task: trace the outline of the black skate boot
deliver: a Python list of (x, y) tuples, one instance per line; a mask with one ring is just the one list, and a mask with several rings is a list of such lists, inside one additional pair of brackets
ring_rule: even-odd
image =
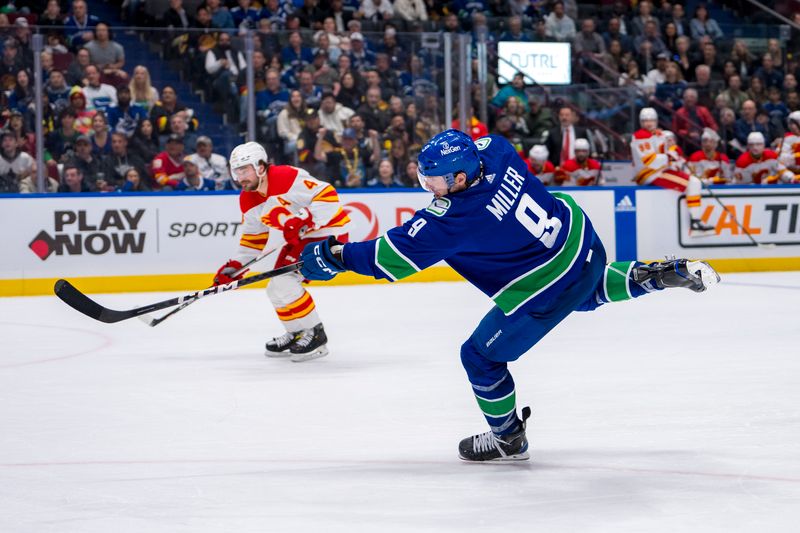
[(720, 281), (720, 277), (710, 265), (704, 261), (690, 261), (686, 259), (670, 259), (660, 262), (655, 262), (635, 268), (632, 272), (633, 280), (640, 284), (652, 281), (658, 289), (677, 287), (684, 287), (696, 292), (703, 292), (710, 286)]
[(326, 356), (329, 352), (326, 346), (327, 340), (323, 325), (320, 323), (313, 327), (299, 332), (295, 340), (288, 350), (291, 352), (291, 360), (294, 362), (302, 362)]
[(290, 348), (295, 342), (300, 333), (301, 332), (287, 332), (280, 336), (274, 338), (266, 343), (265, 356), (270, 357), (287, 357), (291, 356)]
[(476, 462), (489, 462), (520, 461), (529, 459), (528, 444), (525, 431), (526, 421), (532, 412), (529, 407), (523, 407), (520, 426), (516, 432), (498, 437), (491, 431), (463, 439), (459, 445), (459, 458), (465, 461)]
[(713, 235), (715, 234), (715, 228), (703, 222), (699, 219), (691, 219), (690, 222), (689, 237), (701, 237)]

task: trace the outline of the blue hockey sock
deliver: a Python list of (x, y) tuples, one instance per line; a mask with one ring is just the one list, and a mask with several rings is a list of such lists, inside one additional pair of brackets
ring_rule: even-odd
[(511, 433), (518, 429), (519, 420), (516, 413), (515, 385), (511, 374), (506, 371), (504, 376), (498, 381), (488, 386), (472, 384), (473, 389), (477, 402), (493, 432), (497, 435), (503, 435)]

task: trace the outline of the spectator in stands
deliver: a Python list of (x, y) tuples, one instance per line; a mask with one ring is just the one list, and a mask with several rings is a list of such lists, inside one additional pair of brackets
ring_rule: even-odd
[(100, 158), (111, 153), (111, 143), (108, 124), (106, 114), (99, 110), (94, 116), (92, 120), (92, 130), (90, 136), (93, 156)]
[(313, 62), (313, 55), (310, 48), (303, 46), (302, 34), (298, 31), (294, 31), (289, 36), (289, 42), (288, 46), (284, 47), (281, 53), (281, 61), (284, 67), (292, 70), (295, 75), (303, 70)]
[(721, 59), (718, 55), (716, 45), (711, 41), (710, 37), (703, 37), (707, 42), (702, 43), (702, 58), (699, 62), (710, 67), (712, 74), (712, 78), (716, 77), (717, 79), (721, 79), (722, 66), (723, 64)]
[(70, 88), (67, 84), (64, 76), (63, 71), (53, 70), (44, 86), (44, 90), (47, 94), (50, 102), (59, 110), (67, 106), (69, 101), (69, 96)]
[(139, 121), (147, 117), (147, 112), (146, 108), (130, 104), (132, 98), (130, 90), (127, 86), (122, 86), (117, 90), (118, 105), (109, 108), (107, 115), (110, 130), (114, 132), (120, 132), (130, 138), (133, 134)]
[(366, 93), (364, 103), (357, 109), (357, 113), (364, 118), (366, 128), (382, 132), (388, 127), (389, 117), (387, 111), (388, 106), (381, 98), (381, 92), (379, 88), (375, 87), (370, 87)]
[(368, 49), (363, 36), (360, 32), (353, 32), (350, 36), (351, 45), (352, 49), (349, 55), (352, 67), (357, 70), (362, 70), (374, 67), (376, 58), (375, 53)]
[(707, 9), (704, 4), (699, 4), (695, 10), (694, 18), (690, 21), (690, 31), (692, 39), (699, 40), (705, 36), (710, 36), (713, 40), (722, 39), (724, 35), (717, 22), (713, 19), (709, 18)]
[(340, 137), (350, 118), (355, 114), (354, 110), (337, 102), (333, 94), (329, 92), (322, 95), (319, 113), (319, 118), (321, 126), (334, 133), (337, 137)]
[(75, 111), (70, 108), (64, 108), (59, 115), (59, 126), (47, 136), (45, 146), (50, 153), (52, 158), (58, 162), (63, 163), (73, 156), (74, 148), (74, 144), (80, 134), (75, 128), (76, 116)]
[(88, 134), (91, 129), (92, 119), (97, 110), (87, 109), (87, 101), (83, 91), (80, 87), (76, 86), (70, 90), (69, 102), (69, 106), (75, 113), (76, 119), (75, 127), (80, 134)]
[(600, 35), (595, 32), (595, 25), (594, 20), (590, 18), (586, 18), (581, 23), (581, 30), (573, 39), (574, 52), (579, 55), (584, 54), (591, 54), (596, 58), (605, 52), (606, 48), (605, 43)]
[(763, 108), (768, 114), (772, 122), (775, 121), (782, 125), (788, 116), (790, 111), (786, 105), (782, 100), (782, 93), (779, 87), (775, 86), (770, 86), (767, 91), (767, 95), (768, 101), (763, 104)]
[(676, 28), (677, 36), (688, 36), (690, 33), (690, 24), (685, 15), (684, 5), (678, 3), (673, 3), (671, 15), (667, 18), (666, 22), (673, 23)]
[(522, 102), (526, 112), (529, 110), (527, 94), (525, 90), (524, 74), (518, 72), (514, 74), (510, 84), (505, 85), (492, 99), (491, 104), (498, 108), (502, 108), (509, 97), (514, 96), (518, 98)]
[(513, 130), (522, 137), (531, 137), (531, 130), (528, 123), (528, 116), (520, 99), (514, 96), (508, 98), (502, 110), (502, 115), (507, 117), (512, 123)]
[(564, 3), (560, 0), (558, 0), (553, 4), (551, 13), (545, 19), (546, 35), (553, 38), (558, 41), (567, 42), (572, 40), (576, 34), (576, 27), (574, 22), (570, 17), (566, 15), (564, 8)]
[(792, 112), (800, 110), (800, 94), (797, 90), (793, 90), (786, 93), (785, 101), (791, 113)]
[(368, 20), (376, 22), (384, 20), (391, 20), (394, 16), (394, 5), (388, 0), (361, 0), (361, 5), (359, 12), (361, 16), (364, 20)]
[(157, 130), (151, 119), (144, 119), (138, 125), (130, 141), (130, 151), (145, 161), (152, 161), (161, 150)]
[(230, 34), (222, 32), (218, 38), (217, 46), (207, 52), (205, 62), (205, 70), (212, 78), (212, 85), (214, 92), (220, 100), (225, 110), (230, 110), (233, 117), (232, 122), (237, 122), (239, 117), (239, 87), (242, 83), (247, 66), (243, 54), (239, 51), (232, 48)]
[(315, 53), (314, 62), (310, 66), (306, 68), (306, 71), (311, 73), (314, 84), (322, 88), (324, 92), (328, 90), (333, 90), (334, 86), (339, 83), (339, 77), (337, 72), (333, 69), (328, 61), (328, 54), (323, 51), (319, 50)]
[(80, 85), (84, 85), (86, 77), (85, 69), (91, 64), (89, 50), (82, 48), (77, 51), (73, 60), (68, 67), (66, 74), (66, 81), (71, 86)]
[(147, 174), (141, 172), (132, 166), (125, 173), (123, 183), (117, 190), (121, 192), (150, 192), (151, 190), (147, 182), (142, 178)]
[(17, 147), (22, 150), (30, 154), (34, 154), (34, 137), (32, 133), (29, 133), (24, 119), (24, 115), (19, 111), (15, 109), (8, 112), (8, 120), (5, 129), (7, 129), (14, 133), (17, 139)]
[(307, 106), (300, 91), (296, 90), (291, 90), (288, 105), (282, 109), (278, 115), (277, 122), (277, 131), (284, 144), (284, 155), (292, 157), (297, 153), (296, 143), (302, 129), (306, 114)]
[(760, 78), (767, 88), (774, 86), (781, 88), (783, 84), (784, 74), (781, 70), (775, 67), (771, 53), (765, 53), (762, 58), (762, 65), (754, 72), (754, 77)]
[(31, 78), (29, 72), (23, 69), (18, 71), (16, 75), (16, 82), (13, 89), (10, 93), (8, 99), (8, 107), (21, 113), (25, 112), (29, 104), (33, 102), (35, 94), (31, 82)]
[(761, 105), (767, 101), (766, 91), (763, 80), (759, 77), (755, 77), (755, 76), (750, 79), (750, 85), (747, 94), (749, 99), (753, 100), (756, 104)]
[(206, 6), (211, 16), (212, 27), (226, 29), (235, 27), (233, 19), (227, 7), (219, 5), (221, 4), (220, 0), (206, 0)]
[(317, 133), (321, 126), (318, 112), (310, 108), (306, 110), (303, 128), (296, 142), (297, 152), (297, 166), (309, 172), (311, 175), (319, 177), (324, 175), (324, 166), (314, 157), (314, 151)]
[(213, 180), (216, 184), (216, 189), (223, 189), (225, 185), (230, 179), (227, 158), (219, 154), (213, 152), (213, 142), (208, 136), (199, 136), (196, 142), (196, 152), (194, 155), (197, 162), (200, 174), (205, 178)]
[(2, 90), (9, 90), (14, 86), (17, 73), (24, 68), (24, 63), (19, 54), (19, 44), (12, 38), (5, 39), (2, 55), (2, 61), (0, 64), (0, 83)]
[(260, 15), (260, 10), (253, 8), (251, 0), (237, 0), (237, 6), (233, 7), (230, 11), (231, 16), (233, 20), (233, 25), (241, 31), (242, 30), (255, 29)]
[(190, 154), (192, 149), (196, 146), (197, 136), (190, 131), (189, 124), (187, 120), (187, 115), (185, 111), (181, 111), (173, 114), (169, 118), (169, 130), (172, 135), (177, 135), (183, 141), (184, 147), (188, 149)]
[(163, 190), (173, 190), (184, 177), (183, 159), (184, 157), (184, 143), (182, 138), (177, 134), (170, 134), (167, 139), (165, 151), (161, 152), (153, 159), (152, 166), (153, 179)]
[(355, 130), (348, 128), (344, 130), (340, 145), (326, 146), (325, 138), (327, 133), (326, 128), (321, 128), (318, 133), (315, 149), (315, 158), (326, 164), (326, 175), (336, 187), (363, 187), (369, 179), (374, 162), (379, 159), (380, 150), (376, 143), (375, 149), (371, 152), (359, 149)]
[(698, 93), (696, 89), (692, 88), (687, 88), (683, 93), (683, 106), (673, 114), (672, 131), (675, 132), (678, 138), (683, 140), (687, 140), (692, 144), (692, 148), (700, 145), (700, 138), (705, 127), (716, 131), (718, 126), (711, 113), (707, 107), (698, 104)]
[(676, 49), (673, 58), (681, 71), (682, 76), (689, 81), (693, 81), (694, 75), (694, 62), (690, 56), (690, 51), (691, 41), (686, 35), (676, 38)]
[(736, 115), (733, 109), (729, 108), (723, 108), (720, 112), (720, 118), (719, 122), (720, 128), (718, 132), (721, 140), (719, 150), (729, 157), (738, 157), (741, 153), (741, 146), (737, 140), (735, 131)]
[(736, 65), (737, 72), (743, 81), (747, 81), (752, 73), (752, 67), (755, 62), (755, 57), (751, 54), (745, 41), (741, 39), (737, 39), (734, 43), (729, 59)]
[(52, 31), (46, 35), (46, 44), (43, 50), (52, 54), (67, 54), (69, 51), (64, 44), (64, 40), (62, 34)]
[(674, 57), (677, 53), (677, 39), (680, 37), (677, 32), (677, 29), (674, 23), (668, 22), (663, 26), (662, 36), (662, 40), (666, 47), (666, 49), (670, 55)]
[(91, 63), (98, 67), (103, 75), (114, 79), (121, 83), (128, 81), (128, 75), (123, 69), (125, 62), (125, 53), (123, 47), (112, 39), (109, 27), (106, 23), (100, 22), (94, 28), (95, 38), (84, 46), (89, 51)]
[[(183, 6), (183, 0), (169, 0), (168, 4), (169, 8), (162, 14), (162, 22), (165, 27), (174, 30), (186, 30), (192, 27), (193, 21), (189, 14)], [(170, 36), (175, 36), (176, 32), (170, 32)]]
[(59, 186), (58, 191), (60, 193), (78, 193), (91, 192), (92, 190), (84, 178), (81, 167), (71, 164), (66, 164), (63, 169), (63, 183)]
[(64, 20), (65, 18), (61, 12), (61, 5), (59, 0), (48, 0), (45, 11), (41, 14), (37, 20), (37, 25), (52, 28), (56, 31), (59, 31), (64, 25)]
[[(32, 156), (21, 150), (18, 145), (17, 136), (14, 132), (8, 129), (0, 130), (1, 141), (0, 148), (0, 192), (24, 192), (21, 189), (23, 180), (34, 175), (36, 171), (36, 164)], [(25, 192), (34, 192), (27, 190)]]
[(526, 42), (530, 41), (530, 36), (523, 29), (521, 17), (517, 15), (507, 18), (507, 30), (499, 37), (498, 41), (515, 41)]
[(146, 162), (136, 154), (129, 151), (128, 146), (128, 138), (124, 133), (114, 132), (111, 136), (111, 150), (109, 154), (103, 158), (104, 173), (108, 184), (116, 189), (124, 187), (128, 170), (132, 168), (136, 170), (139, 176), (146, 175)]
[(373, 178), (367, 182), (367, 186), (371, 188), (382, 188), (403, 187), (404, 185), (397, 177), (394, 172), (392, 162), (387, 159), (384, 159), (379, 162), (377, 172), (374, 178)]
[(631, 56), (631, 54), (624, 53), (620, 42), (616, 40), (612, 40), (608, 46), (605, 53), (601, 55), (599, 59), (607, 68), (602, 70), (602, 77), (608, 84), (615, 84), (618, 82), (620, 73), (624, 72), (628, 60)]
[(788, 92), (797, 90), (798, 84), (797, 78), (791, 73), (787, 73), (784, 78), (783, 89), (784, 93), (788, 93)]
[(289, 102), (289, 92), (281, 88), (279, 71), (273, 68), (269, 68), (266, 74), (266, 90), (256, 93), (256, 104), (257, 110), (262, 111), (267, 116), (277, 116), (278, 112)]
[[(188, 112), (188, 108), (177, 100), (177, 94), (174, 88), (170, 86), (164, 86), (162, 90), (161, 99), (153, 107), (150, 112), (150, 118), (159, 134), (166, 134), (171, 133), (169, 121), (169, 117), (176, 113), (183, 111)], [(135, 94), (132, 90), (132, 97)], [(197, 125), (193, 124), (196, 130)], [(194, 116), (191, 121), (194, 122)]]
[(318, 107), (323, 93), (321, 88), (315, 85), (314, 84), (312, 75), (309, 71), (305, 70), (298, 74), (298, 89), (303, 97), (307, 105), (314, 108)]
[[(348, 120), (348, 125), (355, 133), (358, 146), (360, 150), (374, 152), (376, 155), (374, 160), (377, 160), (380, 153), (381, 147), (380, 136), (378, 132), (374, 130), (366, 130), (364, 119), (360, 115), (356, 114)], [(326, 134), (331, 137), (331, 131)]]
[(395, 179), (402, 183), (402, 179), (405, 174), (405, 169), (410, 159), (410, 157), (407, 140), (402, 137), (393, 137), (386, 140), (389, 147), (388, 159), (392, 166)]
[(634, 87), (637, 91), (637, 95), (642, 96), (653, 91), (654, 87), (640, 71), (638, 62), (634, 59), (631, 59), (627, 62), (626, 71), (619, 76), (619, 86), (627, 86)]
[(540, 101), (534, 98), (529, 101), (530, 110), (528, 116), (527, 122), (530, 132), (530, 136), (538, 140), (544, 137), (548, 130), (554, 127), (554, 120), (551, 108), (545, 105), (542, 105)]
[(587, 130), (583, 127), (576, 125), (578, 118), (574, 110), (568, 106), (560, 106), (558, 113), (558, 125), (547, 132), (546, 138), (544, 143), (549, 153), (549, 160), (557, 167), (564, 161), (574, 158), (574, 150), (575, 140), (579, 138), (588, 138)]
[(88, 13), (87, 4), (85, 0), (74, 0), (72, 4), (72, 14), (66, 20), (64, 25), (70, 44), (73, 49), (78, 49), (94, 39), (93, 29), (99, 23), (99, 19), (95, 16)]
[(634, 52), (632, 37), (621, 32), (621, 20), (617, 17), (612, 17), (607, 24), (607, 31), (603, 32), (603, 36), (606, 46), (609, 46), (612, 40), (617, 40), (620, 44), (625, 52)]
[[(313, 39), (315, 43), (319, 43), (320, 38), (324, 36), (327, 40), (327, 46), (334, 48), (338, 48), (341, 42), (341, 35), (337, 32), (336, 25), (333, 17), (328, 16), (323, 21), (322, 29), (315, 33)], [(326, 51), (329, 51), (326, 46)]]
[[(645, 77), (645, 84), (649, 93), (653, 93), (657, 85), (663, 83), (666, 79), (666, 71), (669, 63), (667, 54), (664, 52), (657, 55), (655, 67), (647, 71)], [(646, 71), (642, 68), (640, 62), (640, 68), (642, 72)]]
[(200, 173), (198, 163), (196, 159), (196, 154), (183, 156), (183, 164), (184, 176), (175, 187), (175, 191), (211, 191), (215, 190), (216, 185), (214, 181), (203, 177)]
[(714, 106), (714, 98), (718, 91), (712, 87), (711, 73), (710, 68), (706, 65), (698, 65), (695, 69), (693, 88), (697, 90), (698, 96), (698, 103), (710, 109)]
[(655, 97), (661, 104), (667, 108), (667, 114), (679, 108), (682, 104), (682, 97), (687, 84), (682, 78), (678, 66), (671, 62), (667, 64), (665, 75), (665, 81), (656, 86)]
[(747, 146), (747, 138), (750, 133), (755, 132), (759, 132), (763, 134), (765, 138), (771, 141), (767, 129), (756, 120), (757, 110), (757, 103), (752, 100), (748, 100), (743, 103), (740, 114), (740, 118), (736, 122), (734, 127), (736, 139), (742, 147)]
[(87, 84), (83, 90), (87, 103), (87, 109), (92, 110), (100, 110), (105, 111), (112, 106), (117, 105), (117, 100), (116, 89), (108, 84), (101, 83), (101, 74), (99, 68), (94, 65), (88, 65), (85, 70), (87, 80)]
[(532, 42), (556, 42), (556, 39), (547, 33), (547, 28), (545, 20), (541, 18), (539, 18), (534, 21), (534, 30), (531, 39)]
[(342, 76), (338, 88), (338, 92), (336, 92), (336, 86), (334, 89), (337, 101), (346, 107), (352, 108), (356, 108), (360, 106), (362, 101), (362, 93), (358, 86), (354, 73), (347, 71)]
[(91, 190), (97, 190), (97, 180), (104, 181), (103, 165), (101, 159), (93, 155), (91, 140), (89, 136), (81, 134), (77, 138), (74, 145), (74, 152), (71, 158), (67, 161), (67, 165), (72, 165), (78, 167), (82, 175), (87, 182)]
[(742, 81), (740, 76), (736, 75), (732, 75), (728, 80), (726, 89), (719, 94), (726, 101), (726, 107), (734, 109), (741, 109), (742, 104), (749, 98), (748, 94), (742, 90)]
[(412, 159), (407, 163), (404, 176), (402, 181), (406, 187), (415, 188), (420, 187), (418, 176), (418, 164), (416, 160)]
[(653, 21), (648, 21), (645, 24), (643, 33), (634, 39), (634, 46), (637, 50), (641, 50), (642, 43), (647, 42), (650, 44), (650, 49), (651, 53), (657, 56), (662, 53), (668, 53), (667, 49), (664, 43), (659, 36), (659, 28), (657, 23)]

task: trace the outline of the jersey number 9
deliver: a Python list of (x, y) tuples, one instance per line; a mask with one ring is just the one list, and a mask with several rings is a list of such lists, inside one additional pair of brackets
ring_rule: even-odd
[(559, 232), (562, 226), (561, 220), (556, 217), (548, 218), (547, 213), (529, 194), (525, 193), (521, 197), (515, 212), (516, 219), (537, 239), (547, 248), (552, 248), (556, 241)]

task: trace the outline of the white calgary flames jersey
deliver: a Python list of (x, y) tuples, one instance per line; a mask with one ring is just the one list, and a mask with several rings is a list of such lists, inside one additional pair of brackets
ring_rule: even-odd
[(539, 166), (536, 161), (528, 159), (527, 161), (530, 171), (545, 185), (549, 185), (553, 184), (553, 180), (556, 169), (550, 161), (544, 161), (543, 165)]
[(632, 161), (635, 171), (634, 180), (641, 185), (646, 183), (658, 176), (658, 173), (667, 168), (670, 161), (665, 149), (665, 140), (661, 133), (661, 129), (651, 132), (645, 129), (640, 129), (634, 133), (631, 142)]
[(321, 238), (344, 233), (350, 220), (348, 214), (341, 206), (337, 192), (332, 185), (314, 178), (304, 170), (289, 166), (273, 166), (268, 167), (267, 183), (268, 187), (266, 196), (256, 191), (242, 191), (240, 195), (240, 205), (243, 217), (241, 238), (236, 259), (242, 262), (258, 255), (266, 246), (270, 230), (277, 230), (282, 232), (284, 221), (294, 216), (303, 208), (307, 209), (312, 215), (313, 228), (305, 234), (304, 238)]
[(784, 165), (796, 173), (800, 173), (800, 136), (788, 131), (783, 139), (779, 156), (779, 161)]
[(601, 175), (601, 165), (599, 161), (592, 159), (588, 159), (582, 164), (575, 159), (569, 159), (560, 166), (556, 173), (556, 183), (560, 185), (573, 185), (582, 186), (603, 185), (597, 182)]
[(716, 151), (710, 156), (702, 150), (698, 150), (689, 157), (688, 164), (692, 174), (709, 183), (716, 184), (724, 184), (731, 180), (731, 170), (729, 158), (726, 155)]
[(787, 170), (785, 166), (778, 161), (777, 154), (773, 151), (768, 149), (763, 152), (761, 157), (757, 159), (752, 156), (750, 152), (746, 152), (739, 157), (736, 162), (736, 178), (737, 182), (747, 184), (772, 184), (781, 181), (788, 182), (792, 181), (793, 175)]

